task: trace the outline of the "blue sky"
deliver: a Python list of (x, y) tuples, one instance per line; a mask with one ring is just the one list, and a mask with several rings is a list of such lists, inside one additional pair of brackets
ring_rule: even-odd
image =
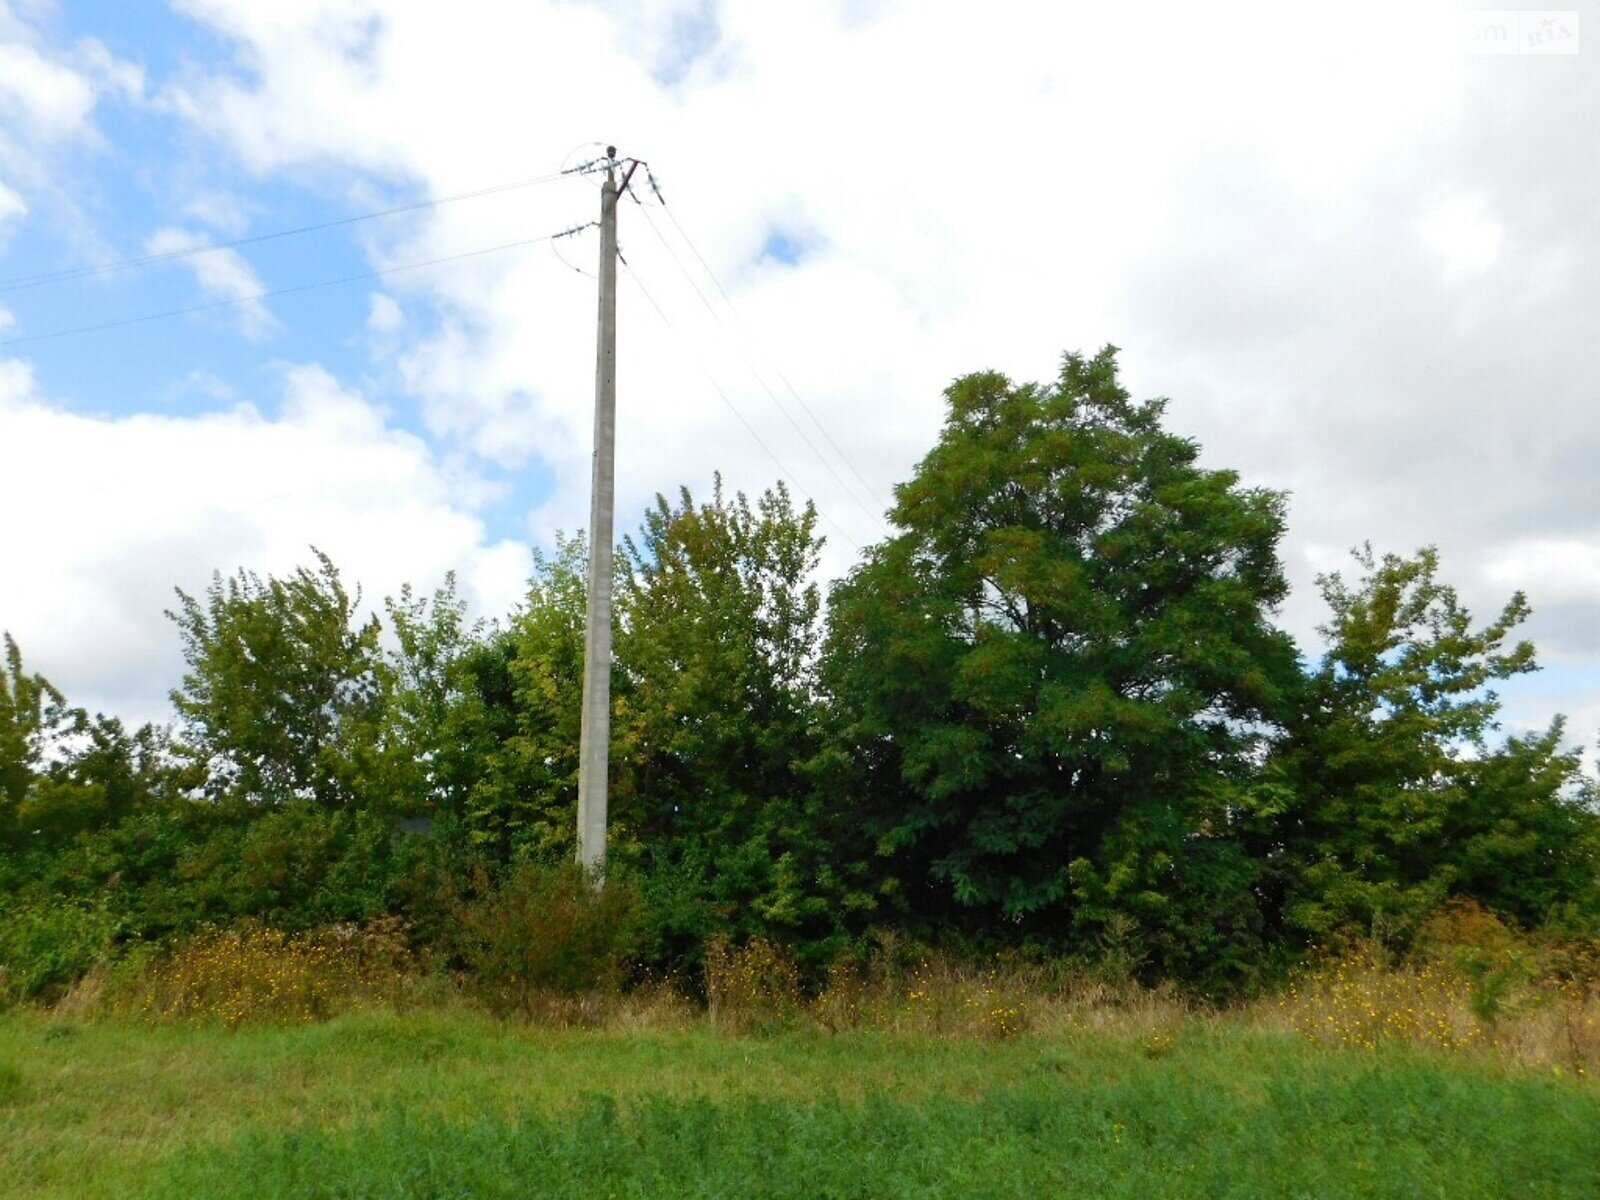
[[(283, 363), (316, 361), (340, 378), (358, 380), (400, 428), (425, 433), (394, 371), (373, 353), (366, 326), (377, 281), (318, 288), (267, 300), (271, 330), (251, 337), (236, 306), (56, 338), (63, 331), (214, 303), (219, 293), (198, 283), (189, 258), (33, 286), (7, 287), (13, 281), (145, 256), (149, 238), (163, 228), (180, 227), (219, 242), (325, 223), (426, 198), (426, 187), (403, 178), (325, 169), (267, 175), (251, 170), (185, 119), (157, 104), (110, 97), (96, 109), (99, 140), (64, 162), (57, 184), (70, 193), (72, 210), (55, 213), (43, 204), (23, 236), (12, 237), (0, 257), (0, 301), (15, 317), (5, 338), (35, 338), (24, 349), (44, 392), (70, 406), (110, 416), (144, 411), (187, 417), (270, 396), (272, 373)], [(237, 70), (235, 46), (160, 3), (82, 3), (63, 7), (47, 25), (63, 44), (91, 37), (143, 71), (152, 96), (170, 79)], [(266, 292), (371, 272), (370, 245), (390, 242), (418, 223), (413, 214), (249, 245), (239, 252)], [(514, 492), (488, 514), (496, 527), (515, 525), (514, 514), (537, 503), (542, 490), (537, 467), (502, 476)]]

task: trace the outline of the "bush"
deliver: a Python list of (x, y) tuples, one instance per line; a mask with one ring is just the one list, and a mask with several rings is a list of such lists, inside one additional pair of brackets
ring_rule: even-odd
[(714, 1028), (731, 1033), (762, 1032), (785, 1025), (795, 1017), (801, 1005), (799, 972), (794, 960), (784, 948), (757, 936), (741, 947), (733, 947), (725, 937), (716, 936), (705, 946), (705, 979), (709, 1014)]
[(98, 908), (76, 903), (40, 903), (0, 915), (0, 1003), (12, 1003), (22, 1000), (52, 1000), (64, 992), (70, 985), (108, 957), (117, 926), (115, 917)]
[(373, 1003), (397, 1001), (414, 972), (403, 926), (392, 920), (378, 920), (363, 928), (339, 926), (308, 934), (291, 934), (247, 920), (227, 929), (205, 931), (139, 964), (132, 964), (115, 990), (114, 1006), (151, 1019), (217, 1020), (229, 1024), (317, 1021)]
[(602, 1000), (616, 992), (636, 943), (637, 900), (630, 888), (614, 883), (596, 886), (591, 876), (575, 864), (553, 867), (527, 861), (500, 883), (461, 908), (462, 953), (478, 991), (496, 1012), (532, 1018), (593, 1019)]

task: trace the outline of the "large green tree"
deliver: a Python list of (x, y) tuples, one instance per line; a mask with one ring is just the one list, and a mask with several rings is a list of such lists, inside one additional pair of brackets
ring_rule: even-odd
[[(812, 765), (821, 741), (814, 675), (820, 632), (820, 594), (814, 577), (821, 545), (811, 508), (798, 509), (781, 486), (755, 498), (725, 495), (718, 482), (709, 501), (699, 502), (685, 489), (675, 503), (659, 497), (616, 558), (609, 852), (613, 871), (638, 874), (649, 900), (651, 957), (682, 966), (710, 933), (774, 935), (810, 944), (843, 928), (849, 906), (863, 902), (838, 863), (832, 831), (840, 808), (822, 802)], [(465, 789), (465, 816), (472, 838), (495, 858), (568, 858), (573, 852), (582, 676), (586, 543), (581, 537), (559, 539), (553, 556), (537, 556), (528, 599), (504, 632), (483, 642), (463, 660), (473, 681), (460, 728), (477, 770)]]
[(574, 852), (584, 633), (587, 543), (583, 536), (558, 536), (553, 555), (535, 551), (527, 598), (505, 627), (478, 642), (461, 658), (466, 690), (451, 727), (457, 747), (456, 768), (466, 825), (473, 843), (494, 858), (504, 860), (527, 854), (546, 860), (569, 858)]
[(1083, 939), (1131, 929), (1146, 951), (1172, 966), (1202, 958), (1222, 972), (1248, 952), (1258, 929), (1251, 863), (1232, 834), (1230, 822), (1250, 797), (1247, 780), (1297, 674), (1294, 647), (1268, 620), (1285, 587), (1276, 549), (1284, 527), (1281, 495), (1241, 485), (1234, 472), (1201, 468), (1195, 443), (1162, 428), (1164, 401), (1134, 402), (1118, 381), (1114, 347), (1090, 357), (1068, 353), (1055, 383), (1018, 385), (994, 372), (966, 376), (950, 386), (943, 436), (898, 492), (891, 519), (900, 532), (875, 548), (832, 596), (827, 675), (849, 750), (864, 767), (862, 811), (912, 908), (936, 919)]

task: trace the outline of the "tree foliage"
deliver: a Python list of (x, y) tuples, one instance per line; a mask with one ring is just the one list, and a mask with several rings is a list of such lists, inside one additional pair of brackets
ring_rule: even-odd
[(370, 755), (380, 714), (378, 619), (357, 620), (358, 596), (347, 592), (331, 559), (316, 551), (317, 568), (299, 568), (286, 579), (266, 578), (244, 570), (225, 580), (215, 575), (203, 600), (178, 591), (179, 607), (168, 614), (178, 626), (188, 670), (170, 697), (183, 725), (183, 752), (205, 768), (208, 795), (270, 805), (301, 799), (336, 807), (351, 803), (357, 795), (364, 759)]
[(1285, 587), (1275, 550), (1284, 525), (1281, 495), (1242, 487), (1232, 472), (1200, 468), (1195, 444), (1162, 429), (1163, 402), (1134, 403), (1118, 382), (1113, 349), (1088, 358), (1069, 353), (1054, 385), (1017, 385), (995, 372), (968, 376), (948, 388), (949, 414), (939, 443), (897, 493), (896, 536), (878, 547), (834, 594), (829, 659), (833, 694), (849, 719), (849, 737), (872, 773), (873, 826), (918, 906), (1089, 936), (1119, 911), (1162, 938), (1189, 939), (1219, 905), (1249, 908), (1249, 866), (1228, 842), (1228, 790), (1247, 773), (1294, 680), (1293, 646), (1268, 620)]
[(172, 793), (177, 781), (163, 732), (148, 724), (130, 734), (121, 721), (69, 705), (62, 693), (43, 676), (25, 671), (19, 646), (7, 633), (4, 637), (5, 664), (0, 676), (0, 841), (33, 846), (59, 844), (79, 833), (119, 821), (140, 807)]
[[(654, 967), (694, 969), (707, 945), (759, 945), (810, 970), (885, 925), (978, 945), (1046, 946), (1214, 990), (1247, 985), (1266, 967), (1353, 930), (1403, 943), (1447, 900), (1473, 900), (1508, 922), (1600, 936), (1600, 800), (1558, 718), (1545, 729), (1501, 734), (1495, 685), (1535, 669), (1521, 593), (1480, 624), (1441, 577), (1438, 553), (1359, 555), (1357, 576), (1326, 575), (1324, 644), (1305, 661), (1276, 625), (1285, 498), (1202, 463), (1195, 443), (1166, 429), (1165, 402), (1130, 399), (1112, 350), (1066, 355), (1053, 382), (1021, 385), (989, 371), (953, 382), (941, 438), (896, 493), (891, 532), (821, 602), (817, 514), (780, 486), (760, 494), (658, 497), (616, 556), (609, 871), (640, 904), (621, 941), (581, 933), (591, 894), (573, 859), (588, 545), (580, 534), (534, 556), (526, 600), (503, 625), (471, 622), (452, 578), (426, 596), (406, 587), (373, 612), (324, 555), (281, 579), (241, 570), (173, 609), (185, 660), (174, 735), (76, 709), (4, 639), (0, 712), (0, 974), (37, 996), (66, 985), (109, 947), (248, 917), (291, 930), (395, 914), (440, 958), (518, 987), (571, 988), (624, 941)], [(551, 944), (525, 945), (507, 919)]]
[(1286, 908), (1290, 924), (1315, 937), (1349, 924), (1388, 933), (1412, 928), (1445, 898), (1463, 893), (1525, 921), (1540, 921), (1560, 895), (1571, 896), (1595, 863), (1585, 859), (1582, 827), (1589, 818), (1572, 797), (1579, 765), (1577, 752), (1563, 749), (1559, 719), (1547, 731), (1492, 744), (1500, 704), (1492, 684), (1536, 669), (1533, 646), (1512, 636), (1529, 611), (1524, 595), (1516, 593), (1493, 620), (1479, 626), (1451, 587), (1438, 579), (1439, 554), (1429, 547), (1412, 556), (1374, 556), (1369, 547), (1355, 554), (1362, 575), (1353, 583), (1337, 572), (1318, 579), (1331, 616), (1321, 630), (1326, 648), (1309, 675), (1304, 704), (1279, 755), (1295, 802), (1277, 832), (1295, 882)]
[(838, 821), (814, 785), (808, 766), (820, 749), (818, 699), (813, 676), (819, 646), (821, 597), (814, 577), (822, 544), (811, 505), (798, 510), (782, 484), (756, 498), (724, 495), (718, 479), (709, 502), (697, 503), (685, 488), (674, 506), (659, 496), (636, 537), (624, 540), (618, 607), (619, 698), (614, 752), (619, 762), (618, 835), (633, 843), (664, 917), (656, 930), (666, 957), (683, 953), (712, 932), (771, 935), (807, 941), (835, 932), (843, 905), (860, 902), (847, 881), (850, 869), (833, 856)]

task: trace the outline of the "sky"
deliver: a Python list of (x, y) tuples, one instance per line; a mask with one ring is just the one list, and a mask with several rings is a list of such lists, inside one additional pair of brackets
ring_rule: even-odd
[(1600, 80), (1575, 11), (1508, 18), (1431, 4), (1318, 5), (820, 3), (423, 0), (0, 0), (0, 624), (74, 703), (137, 720), (163, 720), (183, 661), (166, 609), (219, 571), (287, 572), (324, 549), (369, 600), (454, 573), (477, 614), (506, 615), (522, 596), (534, 549), (586, 523), (594, 373), (595, 231), (537, 242), (598, 216), (596, 180), (562, 172), (612, 144), (649, 164), (666, 207), (625, 204), (620, 215), (618, 525), (625, 532), (657, 491), (764, 488), (780, 478), (819, 507), (830, 576), (883, 536), (886, 504), (938, 435), (947, 383), (980, 368), (1048, 381), (1064, 352), (1114, 344), (1135, 397), (1169, 397), (1168, 425), (1201, 444), (1205, 462), (1290, 493), (1283, 624), (1315, 654), (1319, 573), (1346, 567), (1356, 545), (1403, 553), (1437, 544), (1445, 577), (1485, 619), (1524, 588), (1543, 671), (1505, 686), (1507, 731), (1541, 728), (1560, 711), (1578, 743), (1600, 735), (1600, 424), (1593, 415), (1600, 369)]

